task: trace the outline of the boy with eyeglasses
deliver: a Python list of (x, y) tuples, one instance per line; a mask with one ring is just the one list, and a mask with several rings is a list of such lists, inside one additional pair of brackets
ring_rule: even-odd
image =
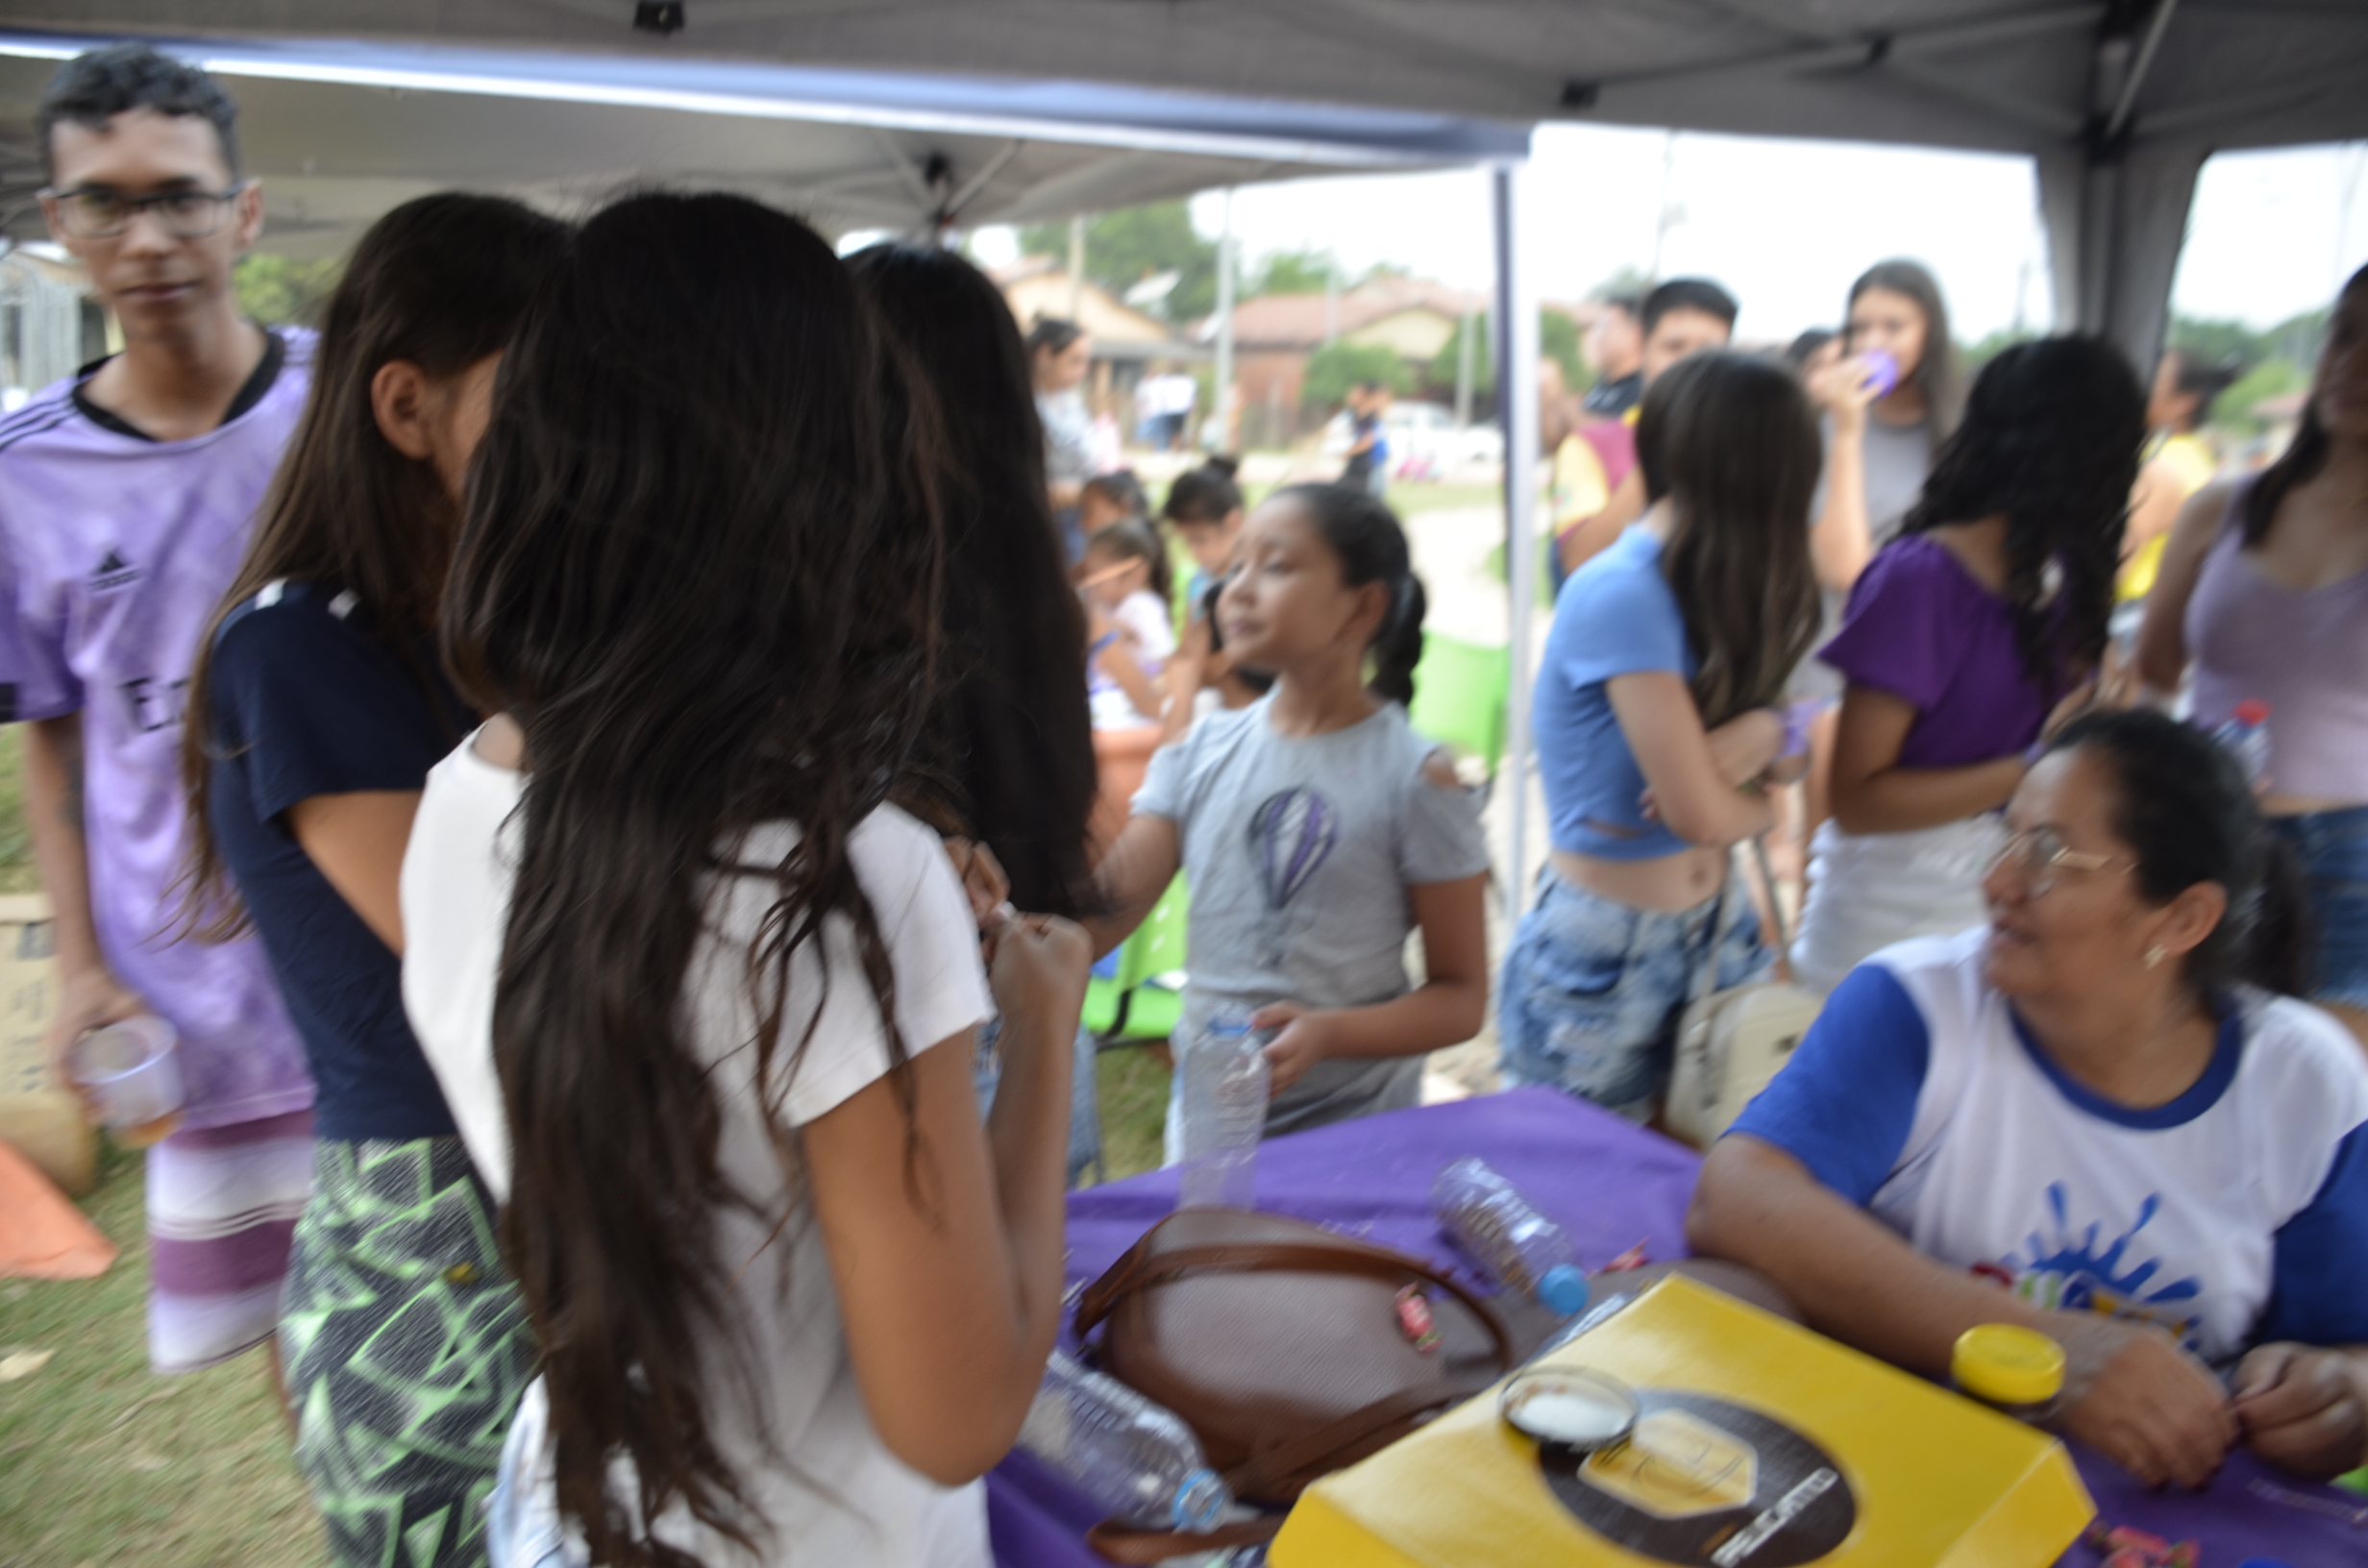
[(140, 1013), (159, 1013), (176, 1027), (187, 1096), (179, 1129), (148, 1151), (146, 1172), (151, 1258), (150, 1355), (160, 1372), (194, 1371), (271, 1339), (292, 1228), (310, 1189), (312, 1083), (261, 947), (251, 936), (221, 944), (179, 938), (184, 806), (178, 767), (184, 687), (202, 633), (240, 563), (249, 526), (305, 404), (312, 338), (301, 331), (267, 332), (239, 314), (233, 267), (262, 228), (260, 191), (239, 176), (234, 105), (209, 75), (139, 44), (92, 50), (62, 66), (40, 101), (36, 129), (51, 184), (40, 198), (53, 235), (79, 259), (122, 330), (123, 351), (44, 391), (0, 424), (0, 718), (24, 723), (25, 802), (35, 855), (55, 913), (61, 992), (50, 1042), (56, 1056), (89, 1029)]

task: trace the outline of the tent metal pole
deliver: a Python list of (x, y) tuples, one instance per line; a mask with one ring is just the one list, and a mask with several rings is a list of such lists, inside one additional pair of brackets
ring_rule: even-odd
[(1509, 673), (1506, 756), (1497, 786), (1508, 792), (1510, 859), (1503, 884), (1508, 939), (1526, 906), (1531, 673), (1531, 618), (1536, 600), (1539, 420), (1540, 311), (1535, 277), (1526, 256), (1524, 201), (1530, 173), (1526, 161), (1505, 161), (1492, 168), (1496, 267), (1494, 322), (1497, 405), (1505, 445), (1506, 571), (1509, 598)]

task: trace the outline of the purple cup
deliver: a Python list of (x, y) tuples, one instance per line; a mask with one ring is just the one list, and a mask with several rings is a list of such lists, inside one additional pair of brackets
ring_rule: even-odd
[(1867, 369), (1867, 382), (1875, 398), (1885, 397), (1897, 386), (1901, 378), (1900, 366), (1894, 356), (1885, 350), (1878, 348), (1869, 351), (1859, 356)]

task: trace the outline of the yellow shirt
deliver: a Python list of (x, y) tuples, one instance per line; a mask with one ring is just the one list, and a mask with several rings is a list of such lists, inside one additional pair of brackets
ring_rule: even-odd
[[(1612, 486), (1602, 459), (1593, 446), (1575, 432), (1566, 438), (1556, 451), (1549, 493), (1552, 536), (1558, 539), (1569, 528), (1604, 510), (1612, 499)], [(1633, 407), (1621, 416), (1621, 422), (1634, 428), (1640, 410)]]
[[(2164, 439), (2149, 458), (2142, 472), (2174, 486), (2182, 504), (2212, 479), (2218, 466), (2209, 448), (2199, 434), (2183, 433)], [(2116, 598), (2124, 603), (2144, 600), (2154, 585), (2168, 539), (2168, 531), (2145, 543), (2125, 564), (2117, 581)]]

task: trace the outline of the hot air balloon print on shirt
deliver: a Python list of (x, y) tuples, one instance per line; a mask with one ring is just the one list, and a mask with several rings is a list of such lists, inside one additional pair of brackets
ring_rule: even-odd
[(1269, 796), (1251, 816), (1249, 839), (1268, 910), (1262, 927), (1274, 968), (1283, 968), (1293, 904), (1323, 866), (1338, 840), (1340, 810), (1320, 791), (1296, 785)]

